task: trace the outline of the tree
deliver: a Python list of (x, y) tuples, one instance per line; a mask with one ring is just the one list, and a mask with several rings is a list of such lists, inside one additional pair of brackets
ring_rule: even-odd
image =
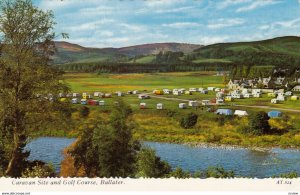
[(189, 114), (181, 118), (180, 123), (181, 127), (185, 128), (186, 129), (194, 127), (196, 125), (198, 117), (197, 115), (193, 113), (189, 113)]
[(52, 32), (54, 23), (52, 12), (40, 10), (32, 4), (30, 0), (3, 0), (0, 5), (0, 28), (1, 40), (0, 73), (0, 137), (1, 135), (0, 152), (4, 153), (1, 157), (0, 162), (2, 170), (2, 174), (13, 177), (20, 177), (29, 153), (22, 150), (25, 147), (28, 136), (32, 131), (41, 130), (61, 116), (62, 110), (66, 111), (68, 106), (58, 101), (51, 102), (45, 98), (50, 94), (56, 94), (67, 91), (67, 88), (62, 81), (61, 73), (49, 65), (51, 55), (55, 53), (55, 47), (53, 39), (56, 35)]
[(88, 107), (84, 106), (82, 107), (80, 107), (79, 111), (80, 117), (85, 118), (89, 115), (90, 111), (90, 109)]
[(249, 121), (249, 129), (250, 133), (257, 135), (261, 135), (266, 133), (270, 131), (270, 126), (268, 122), (269, 118), (269, 117), (266, 112), (262, 111), (255, 113), (251, 115), (250, 114)]
[(169, 164), (165, 161), (163, 161), (159, 158), (161, 157), (157, 157), (154, 150), (149, 148), (144, 148), (139, 152), (138, 156), (137, 167), (138, 170), (137, 177), (142, 177), (157, 178), (161, 178), (165, 177), (171, 172), (171, 168)]
[(132, 136), (132, 126), (130, 123), (130, 116), (132, 112), (129, 106), (124, 103), (120, 98), (117, 105), (115, 105), (111, 114), (109, 123), (99, 122), (92, 129), (87, 126), (75, 147), (71, 153), (75, 160), (75, 164), (77, 168), (83, 166), (88, 177), (92, 177), (96, 176), (101, 177), (130, 177), (134, 176), (135, 171), (135, 166), (137, 159), (137, 153), (140, 148), (140, 144)]

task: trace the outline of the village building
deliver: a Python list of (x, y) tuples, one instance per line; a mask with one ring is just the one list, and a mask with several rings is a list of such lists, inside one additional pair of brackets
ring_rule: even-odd
[(224, 103), (224, 99), (220, 98), (216, 98), (216, 104), (219, 105), (223, 105)]
[(166, 94), (170, 94), (172, 92), (168, 89), (163, 89), (163, 93)]
[(248, 93), (247, 93), (243, 95), (245, 99), (246, 98), (252, 98), (254, 96), (252, 94)]
[(300, 85), (296, 85), (292, 90), (293, 91), (300, 92)]
[(262, 94), (256, 93), (258, 94), (253, 94), (253, 97), (256, 98), (261, 98), (262, 96)]
[(106, 98), (111, 98), (112, 97), (111, 93), (105, 93), (104, 96)]

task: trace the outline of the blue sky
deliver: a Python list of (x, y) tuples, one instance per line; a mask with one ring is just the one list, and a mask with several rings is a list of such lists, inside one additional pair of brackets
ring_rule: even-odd
[(45, 10), (53, 10), (57, 24), (54, 30), (58, 33), (65, 32), (69, 34), (70, 38), (66, 41), (90, 47), (121, 47), (146, 43), (165, 42), (176, 42), (202, 44), (206, 45), (221, 42), (251, 41), (289, 35), (300, 36), (300, 0), (187, 0), (77, 0), (34, 0), (34, 4)]

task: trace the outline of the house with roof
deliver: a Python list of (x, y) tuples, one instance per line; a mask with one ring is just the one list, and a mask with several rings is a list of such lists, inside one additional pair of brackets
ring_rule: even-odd
[(293, 91), (299, 92), (300, 90), (300, 85), (296, 85), (292, 90)]

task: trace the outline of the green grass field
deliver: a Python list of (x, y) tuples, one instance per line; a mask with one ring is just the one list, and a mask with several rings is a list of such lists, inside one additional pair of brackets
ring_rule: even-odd
[(64, 76), (72, 91), (75, 92), (95, 92), (93, 91), (108, 92), (123, 91), (125, 92), (129, 90), (138, 90), (142, 91), (144, 90), (151, 91), (154, 89), (158, 89), (167, 88), (171, 89), (176, 88), (205, 87), (210, 86), (221, 87), (225, 87), (221, 83), (222, 77), (218, 76), (214, 76), (216, 72), (186, 72), (182, 73), (157, 73), (135, 74), (100, 74), (100, 75), (89, 73), (68, 73)]

